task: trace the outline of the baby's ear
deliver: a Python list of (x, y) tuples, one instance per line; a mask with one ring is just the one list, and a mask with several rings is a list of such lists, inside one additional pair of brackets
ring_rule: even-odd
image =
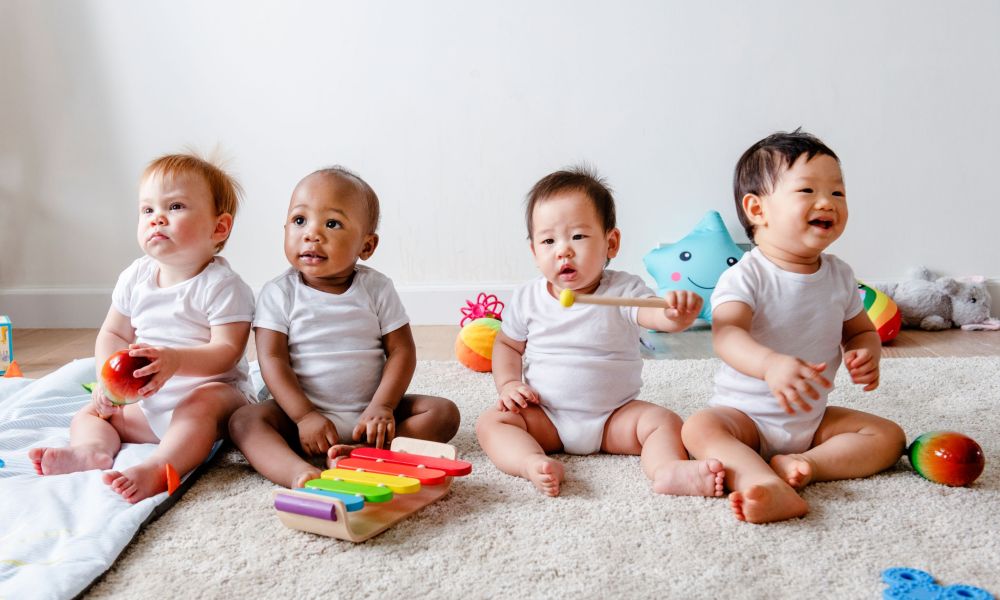
[(763, 208), (761, 198), (755, 194), (747, 194), (742, 197), (741, 205), (745, 215), (750, 222), (755, 225), (763, 225), (767, 223), (763, 214)]
[(374, 254), (379, 242), (379, 236), (375, 233), (371, 233), (366, 236), (359, 256), (360, 260), (367, 260)]
[(620, 249), (620, 244), (621, 236), (619, 228), (614, 228), (608, 235), (607, 239), (608, 243), (608, 255), (607, 257), (609, 260), (616, 257)]
[(234, 221), (232, 214), (224, 213), (217, 217), (216, 225), (211, 238), (217, 243), (220, 243), (226, 241), (231, 233)]

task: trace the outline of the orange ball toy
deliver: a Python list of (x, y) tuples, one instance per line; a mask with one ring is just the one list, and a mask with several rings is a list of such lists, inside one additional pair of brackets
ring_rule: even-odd
[(475, 302), (466, 300), (467, 306), (461, 309), (463, 317), (460, 323), (462, 328), (455, 342), (455, 354), (460, 363), (473, 370), (480, 372), (492, 372), (492, 353), (493, 345), (501, 324), (501, 316), (504, 305), (495, 295), (480, 293)]
[(459, 362), (471, 369), (480, 372), (492, 372), (492, 347), (501, 324), (499, 320), (491, 318), (481, 318), (473, 321), (462, 328), (456, 341), (455, 350)]

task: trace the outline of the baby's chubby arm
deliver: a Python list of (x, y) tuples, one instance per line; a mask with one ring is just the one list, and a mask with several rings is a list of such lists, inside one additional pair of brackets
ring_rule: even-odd
[(276, 403), (297, 426), (300, 443), (304, 452), (310, 455), (322, 455), (338, 440), (336, 429), (332, 422), (316, 410), (299, 385), (298, 379), (291, 366), (288, 350), (288, 339), (286, 334), (257, 326), (255, 330), (255, 343), (262, 376)]
[(190, 347), (152, 346), (148, 344), (129, 344), (130, 355), (148, 358), (152, 363), (134, 372), (136, 377), (153, 376), (147, 385), (139, 390), (140, 395), (147, 397), (157, 392), (175, 374), (206, 377), (223, 373), (233, 368), (244, 354), (250, 330), (250, 323), (245, 321), (212, 326), (208, 343)]
[(352, 435), (354, 441), (360, 441), (363, 434), (368, 443), (380, 449), (395, 437), (395, 424), (394, 413), (412, 380), (416, 364), (416, 350), (410, 326), (407, 324), (382, 336), (382, 341), (386, 359), (380, 382), (369, 404), (362, 413)]
[(805, 398), (820, 399), (815, 386), (831, 387), (831, 382), (822, 375), (827, 364), (810, 364), (797, 357), (779, 353), (757, 342), (750, 334), (753, 313), (749, 305), (736, 301), (722, 303), (712, 311), (713, 349), (730, 366), (746, 375), (766, 381), (772, 393), (786, 413), (795, 414), (795, 407), (807, 412), (812, 409)]
[(878, 387), (880, 375), (881, 340), (874, 326), (864, 310), (854, 317), (844, 322), (842, 333), (842, 343), (844, 350), (844, 363), (851, 377), (853, 383), (865, 386), (863, 391), (872, 391)]
[(523, 370), (522, 358), (526, 345), (525, 341), (517, 342), (500, 331), (495, 338), (492, 356), (492, 371), (496, 387), (499, 394), (498, 407), (499, 411), (510, 411), (516, 413), (522, 408), (528, 407), (528, 403), (538, 404), (540, 400), (539, 394), (522, 380)]
[(698, 316), (703, 306), (703, 300), (701, 296), (694, 292), (686, 290), (670, 290), (663, 296), (669, 308), (664, 309), (645, 307), (639, 307), (637, 314), (637, 320), (640, 326), (645, 328), (663, 332), (679, 332), (688, 328)]
[[(113, 353), (126, 349), (135, 338), (135, 331), (129, 318), (122, 314), (111, 306), (96, 339), (95, 348), (95, 361), (97, 372), (97, 381), (100, 381), (100, 372), (104, 364)], [(104, 418), (110, 418), (114, 412), (121, 410), (120, 406), (113, 405), (104, 395), (101, 385), (96, 385), (92, 394), (92, 400), (98, 415)]]

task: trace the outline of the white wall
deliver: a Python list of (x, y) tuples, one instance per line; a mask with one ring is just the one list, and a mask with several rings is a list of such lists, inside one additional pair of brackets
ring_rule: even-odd
[(944, 275), (980, 274), (1000, 281), (994, 232), (1000, 216), (995, 180), (1000, 156), (1000, 3), (990, 0), (949, 3), (927, 1), (719, 2), (358, 2), (46, 1), (0, 0), (0, 313), (11, 314), (16, 326), (99, 326), (117, 275), (139, 252), (134, 236), (136, 177), (151, 157), (191, 145), (206, 151), (220, 143), (248, 194), (225, 255), (255, 288), (285, 268), (280, 231), (289, 195), (297, 180), (315, 168), (338, 162), (356, 170), (374, 186), (383, 203), (382, 244), (370, 264), (395, 278), (416, 322), (456, 322), (461, 301), (480, 289), (504, 291), (535, 273), (524, 239), (522, 199), (535, 180), (552, 170), (582, 160), (597, 166), (616, 189), (624, 247), (615, 267), (643, 273), (641, 256), (659, 242), (681, 238), (709, 208), (721, 211), (738, 241), (742, 241), (729, 190), (733, 165), (744, 148), (771, 131), (802, 126), (823, 138), (842, 157), (852, 213), (846, 234), (831, 250), (850, 262), (863, 280), (903, 279), (909, 267), (922, 264)]

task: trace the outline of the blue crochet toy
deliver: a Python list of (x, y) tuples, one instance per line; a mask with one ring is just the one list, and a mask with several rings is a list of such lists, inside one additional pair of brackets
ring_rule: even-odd
[(673, 244), (664, 244), (644, 255), (644, 264), (656, 282), (660, 295), (670, 290), (691, 290), (702, 296), (704, 305), (699, 317), (710, 322), (711, 318), (710, 297), (723, 271), (735, 264), (746, 251), (735, 243), (725, 226), (720, 214), (716, 211), (709, 211), (688, 235)]
[(936, 583), (931, 575), (925, 571), (917, 569), (902, 567), (895, 567), (884, 570), (882, 574), (882, 581), (890, 586), (883, 592), (883, 600), (994, 600), (994, 596), (986, 590), (981, 588), (967, 585), (956, 585), (942, 586)]

